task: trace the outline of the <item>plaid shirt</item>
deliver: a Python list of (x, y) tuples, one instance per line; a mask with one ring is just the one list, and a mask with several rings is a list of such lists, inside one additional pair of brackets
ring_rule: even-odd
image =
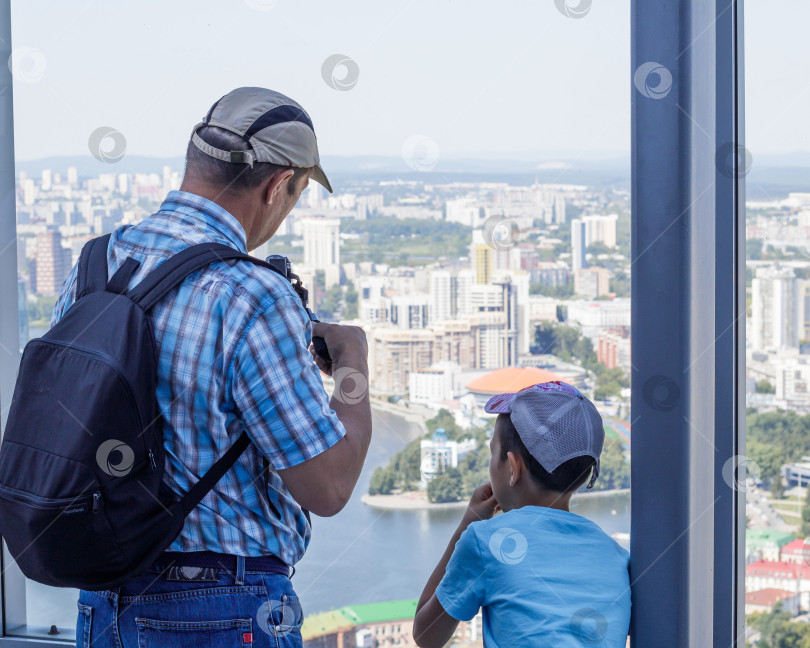
[[(320, 454), (341, 439), (346, 431), (329, 404), (320, 376), (308, 350), (312, 332), (310, 320), (292, 286), (280, 275), (245, 261), (222, 261), (192, 274), (154, 308), (151, 314), (159, 353), (157, 401), (164, 419), (165, 481), (179, 496), (187, 491), (241, 434), (243, 423), (252, 441), (241, 457), (186, 519), (183, 530), (168, 549), (179, 551), (209, 550), (247, 556), (273, 554), (291, 566), (301, 559), (310, 539), (311, 527), (299, 504), (290, 495), (275, 470), (291, 467)], [(188, 192), (170, 191), (158, 212), (134, 226), (123, 226), (112, 234), (108, 251), (109, 277), (128, 256), (142, 262), (128, 286), (132, 289), (145, 275), (169, 257), (194, 244), (214, 241), (246, 252), (246, 233), (235, 217), (212, 201)], [(66, 281), (53, 312), (52, 325), (65, 313), (76, 297), (76, 266)], [(264, 456), (272, 467), (266, 484), (261, 475)]]

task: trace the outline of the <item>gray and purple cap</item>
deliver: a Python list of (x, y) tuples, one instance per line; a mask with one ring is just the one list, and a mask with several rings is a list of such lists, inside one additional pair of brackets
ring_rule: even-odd
[(519, 436), (529, 452), (547, 472), (551, 473), (561, 464), (570, 459), (580, 456), (590, 456), (596, 461), (587, 487), (591, 488), (599, 474), (599, 458), (604, 444), (604, 431), (602, 418), (591, 401), (572, 386), (560, 381), (533, 384), (517, 392), (497, 395), (489, 399), (484, 408), (486, 412), (508, 414)]
[[(276, 91), (259, 87), (240, 87), (223, 96), (213, 105), (204, 119), (193, 128), (191, 140), (196, 147), (211, 157), (228, 162), (245, 163), (252, 167), (254, 162), (264, 162), (287, 166), (312, 168), (310, 177), (331, 192), (332, 188), (320, 164), (317, 142), (312, 121), (304, 109), (295, 101)], [(247, 150), (228, 151), (214, 147), (199, 136), (197, 131), (204, 126), (216, 126), (238, 135), (251, 147)]]

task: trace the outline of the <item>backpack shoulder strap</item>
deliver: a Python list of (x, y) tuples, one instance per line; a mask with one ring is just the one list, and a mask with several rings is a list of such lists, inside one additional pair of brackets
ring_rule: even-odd
[(188, 516), (191, 512), (232, 466), (251, 442), (247, 432), (243, 430), (240, 436), (231, 446), (189, 490), (180, 501), (184, 516)]
[[(231, 259), (244, 260), (269, 269), (284, 276), (284, 271), (280, 267), (243, 253), (226, 245), (217, 243), (205, 243), (191, 246), (162, 263), (150, 273), (132, 290), (127, 293), (130, 298), (141, 306), (147, 312), (170, 291), (192, 273), (212, 263)], [(184, 516), (188, 516), (204, 497), (233, 465), (251, 442), (247, 432), (243, 430), (241, 434), (231, 446), (182, 498), (180, 502)]]
[(107, 234), (90, 240), (83, 247), (78, 263), (76, 300), (92, 292), (104, 291), (108, 281), (107, 250), (111, 235)]
[(226, 245), (218, 243), (204, 243), (191, 246), (162, 263), (142, 280), (139, 284), (128, 293), (129, 297), (140, 305), (144, 311), (148, 311), (170, 291), (192, 273), (212, 263), (233, 259), (244, 260), (268, 268), (280, 274), (279, 268), (259, 259), (252, 257)]

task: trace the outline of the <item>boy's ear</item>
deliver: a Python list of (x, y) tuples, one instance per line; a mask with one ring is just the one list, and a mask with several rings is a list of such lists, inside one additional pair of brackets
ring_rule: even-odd
[(509, 464), (510, 476), (509, 486), (514, 486), (519, 481), (522, 474), (523, 466), (522, 460), (515, 453), (511, 451), (507, 453), (507, 460)]

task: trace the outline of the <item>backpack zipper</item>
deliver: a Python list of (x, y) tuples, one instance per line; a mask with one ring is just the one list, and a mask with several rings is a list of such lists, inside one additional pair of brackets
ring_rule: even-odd
[(89, 501), (92, 495), (94, 504), (92, 512), (97, 513), (97, 502), (101, 497), (101, 491), (96, 491), (91, 494), (83, 494), (74, 497), (60, 498), (46, 498), (0, 484), (0, 493), (4, 493), (8, 498), (18, 500), (26, 501), (34, 508), (44, 510), (48, 510), (77, 504), (85, 501)]

